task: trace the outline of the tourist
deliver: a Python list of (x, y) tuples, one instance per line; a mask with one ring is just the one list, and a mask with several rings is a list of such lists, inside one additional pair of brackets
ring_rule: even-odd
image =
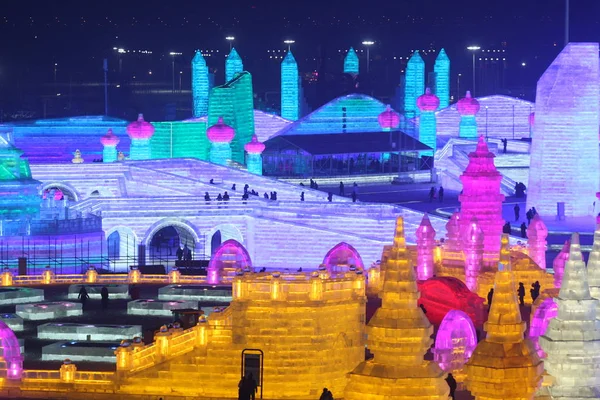
[(352, 202), (355, 203), (357, 199), (357, 195), (356, 191), (353, 191), (351, 196), (352, 198)]
[(443, 203), (444, 191), (444, 189), (441, 185), (438, 191), (439, 202), (442, 203)]
[(521, 282), (519, 282), (519, 286), (517, 291), (519, 299), (519, 302), (521, 306), (524, 306), (524, 302), (525, 292), (524, 284)]
[(247, 393), (246, 386), (247, 388), (246, 382), (246, 378), (245, 376), (240, 379), (240, 380), (238, 384), (238, 400), (248, 400), (250, 396)]
[(269, 198), (269, 196), (265, 191), (264, 195), (264, 199), (268, 200)]
[(107, 287), (105, 286), (103, 286), (101, 290), (101, 301), (102, 309), (105, 310), (108, 308), (109, 297), (109, 293)]
[(317, 182), (315, 180), (314, 183), (314, 189), (318, 189), (318, 187), (319, 187)]
[(344, 185), (342, 181), (340, 181), (339, 188), (339, 194), (340, 196), (344, 196), (345, 195), (344, 190)]
[(206, 202), (210, 202), (211, 200), (211, 198), (208, 192), (205, 192), (205, 194), (204, 198)]
[(273, 193), (273, 200), (275, 200), (276, 202), (277, 198), (277, 193), (275, 190)]
[(305, 193), (303, 192), (301, 192), (300, 199), (301, 202), (304, 202), (305, 200)]
[(242, 199), (244, 202), (244, 204), (246, 204), (245, 201), (247, 201), (249, 196), (247, 192), (246, 192), (242, 195)]
[(229, 201), (230, 198), (227, 191), (225, 191), (223, 195), (223, 201)]
[(523, 222), (520, 227), (521, 233), (521, 237), (523, 238), (527, 238), (527, 226), (525, 222)]
[(249, 186), (250, 185), (246, 184), (244, 186), (244, 193), (247, 193), (249, 188)]
[(179, 246), (176, 252), (176, 256), (178, 261), (181, 261), (183, 258), (183, 248), (180, 246)]
[(83, 308), (84, 310), (87, 299), (89, 299), (89, 295), (85, 287), (86, 286), (82, 286), (79, 292), (78, 298), (80, 301), (82, 305), (82, 310)]
[(216, 200), (220, 202), (221, 200), (222, 202), (223, 198), (221, 194), (219, 193), (216, 199)]
[(503, 145), (503, 153), (506, 154), (507, 152), (507, 146), (508, 140), (506, 139), (501, 139), (501, 141)]
[(517, 222), (519, 220), (520, 216), (520, 208), (518, 204), (515, 204), (514, 208), (515, 222)]
[(129, 293), (132, 300), (136, 300), (140, 298), (140, 292), (139, 287), (138, 287), (134, 284), (133, 286), (132, 284), (129, 290)]
[(512, 229), (510, 223), (508, 222), (506, 222), (503, 227), (502, 232), (503, 230), (503, 234), (511, 234)]
[(419, 304), (419, 306), (425, 315), (427, 314), (427, 311), (423, 304), (421, 304), (423, 303)]
[(314, 188), (315, 181), (314, 183), (314, 181), (311, 177), (310, 182), (310, 188)]
[(305, 186), (303, 182), (299, 182), (301, 183), (299, 184), (302, 188), (303, 187)]
[(534, 206), (533, 208), (532, 206), (532, 219), (533, 217), (533, 216), (537, 215), (537, 211)]
[(532, 289), (530, 289), (531, 299), (532, 297), (532, 304), (539, 296), (541, 287), (538, 280), (531, 285), (532, 287)]
[(493, 300), (494, 290), (495, 289), (491, 288), (487, 295), (488, 307), (488, 312), (491, 308), (492, 302)]
[(231, 188), (232, 191), (236, 191), (236, 184), (234, 183)]
[(433, 202), (433, 198), (434, 199), (436, 194), (436, 190), (435, 187), (431, 187), (430, 191), (429, 192), (429, 198), (430, 202)]
[(214, 179), (211, 178), (209, 182), (210, 184), (214, 184)]
[(191, 261), (192, 259), (192, 255), (191, 251), (187, 245), (186, 243), (183, 250), (183, 253), (184, 261)]
[(319, 400), (333, 400), (333, 396), (331, 391), (330, 391), (326, 388), (324, 388)]
[(333, 196), (332, 192), (330, 192), (329, 191), (328, 196), (327, 198), (329, 202), (332, 202)]
[(533, 211), (534, 210), (530, 209), (526, 212), (527, 224), (528, 225), (530, 225), (531, 220), (533, 217)]
[(446, 380), (447, 383), (450, 390), (450, 395), (451, 399), (455, 400), (455, 392), (457, 388), (457, 383), (452, 374), (450, 372), (445, 380)]
[(257, 391), (257, 384), (253, 377), (253, 376), (252, 372), (250, 372), (246, 375), (245, 380), (245, 385), (244, 383), (245, 391), (246, 395), (253, 400), (255, 400), (255, 398)]

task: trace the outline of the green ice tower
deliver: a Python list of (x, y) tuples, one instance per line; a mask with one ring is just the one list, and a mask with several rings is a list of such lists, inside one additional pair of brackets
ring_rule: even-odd
[(243, 63), (241, 58), (235, 48), (233, 48), (227, 57), (225, 64), (226, 83), (230, 81), (234, 78), (237, 73), (241, 73), (244, 69)]
[(424, 93), (425, 85), (425, 64), (418, 51), (415, 51), (408, 62), (406, 70), (405, 79), (404, 113), (409, 118), (419, 115), (419, 110), (416, 103), (418, 97)]
[(299, 90), (298, 67), (295, 59), (291, 51), (289, 51), (281, 64), (281, 117), (295, 122), (299, 117)]

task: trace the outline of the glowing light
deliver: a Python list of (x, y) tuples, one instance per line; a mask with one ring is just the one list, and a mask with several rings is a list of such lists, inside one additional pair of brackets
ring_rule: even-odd
[(217, 248), (210, 261), (208, 268), (208, 284), (217, 284), (226, 276), (234, 276), (237, 269), (244, 270), (252, 267), (252, 262), (248, 253), (244, 246), (235, 240), (231, 239), (224, 242)]
[(328, 251), (323, 260), (322, 265), (325, 266), (330, 274), (336, 274), (348, 271), (351, 266), (359, 270), (363, 270), (364, 268), (363, 260), (357, 250), (352, 246), (344, 242), (336, 244), (331, 250)]
[(144, 120), (143, 114), (139, 114), (138, 119), (127, 126), (127, 133), (131, 139), (130, 159), (135, 160), (142, 160), (151, 159), (151, 153), (150, 140), (154, 133), (155, 129), (152, 125)]
[(539, 344), (539, 337), (545, 334), (551, 319), (556, 317), (558, 312), (558, 307), (552, 298), (545, 298), (535, 309), (532, 313), (528, 337), (534, 344), (540, 358), (546, 358), (546, 354), (541, 348)]
[(209, 71), (201, 52), (197, 51), (192, 61), (192, 86), (193, 108), (193, 116), (198, 117), (203, 116), (208, 114), (208, 102), (210, 86), (209, 77)]
[(300, 83), (298, 75), (298, 67), (295, 59), (291, 51), (288, 52), (281, 64), (281, 117), (295, 122), (299, 117), (299, 89)]
[(476, 115), (480, 109), (479, 101), (472, 97), (470, 91), (467, 91), (465, 97), (457, 102), (457, 108), (458, 111), (461, 116), (459, 128), (459, 137), (464, 138), (477, 138), (477, 128)]
[(538, 81), (536, 96), (535, 115), (535, 137), (531, 145), (531, 159), (527, 189), (527, 209), (535, 207), (541, 215), (556, 216), (558, 204), (564, 203), (565, 217), (578, 217), (595, 215), (593, 206), (599, 187), (600, 156), (598, 158), (598, 129), (600, 94), (600, 83), (597, 78), (600, 72), (598, 55), (599, 47), (598, 43), (570, 43), (565, 47)]
[(435, 81), (435, 95), (439, 98), (440, 102), (439, 106), (441, 110), (449, 106), (450, 96), (450, 61), (443, 47), (438, 54), (434, 65)]
[(417, 50), (413, 54), (407, 64), (405, 79), (404, 113), (407, 117), (411, 118), (419, 115), (420, 111), (417, 106), (416, 102), (418, 97), (424, 93), (425, 85), (425, 64), (421, 56)]
[(350, 47), (344, 59), (344, 73), (355, 75), (359, 75), (359, 59), (353, 47)]

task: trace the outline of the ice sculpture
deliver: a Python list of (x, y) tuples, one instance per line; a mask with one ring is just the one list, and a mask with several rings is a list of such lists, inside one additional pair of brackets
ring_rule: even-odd
[(439, 108), (442, 109), (449, 106), (450, 96), (450, 61), (443, 47), (438, 54), (434, 65), (435, 81), (435, 94), (440, 100)]
[(434, 362), (424, 360), (424, 356), (432, 342), (431, 338), (433, 328), (417, 304), (419, 296), (414, 270), (407, 253), (404, 234), (403, 218), (398, 216), (393, 246), (385, 263), (385, 271), (382, 298), (382, 305), (371, 319), (367, 327), (369, 348), (374, 354), (374, 358), (360, 363), (348, 376), (348, 382), (343, 396), (345, 400), (386, 399), (447, 399), (449, 392), (448, 386), (444, 380), (445, 374)]
[(477, 279), (483, 264), (484, 242), (484, 234), (476, 218), (472, 218), (468, 228), (464, 243), (465, 269), (465, 279), (467, 287), (472, 291), (477, 292)]
[(127, 126), (126, 131), (131, 139), (130, 158), (132, 160), (146, 160), (151, 159), (151, 151), (150, 142), (155, 130), (154, 126), (150, 123), (145, 121), (142, 114), (138, 114), (138, 119)]
[(470, 228), (470, 221), (476, 217), (484, 234), (484, 258), (488, 263), (497, 261), (500, 248), (500, 239), (504, 222), (502, 215), (502, 204), (505, 198), (501, 193), (500, 186), (502, 177), (494, 165), (494, 154), (489, 151), (484, 138), (480, 136), (475, 152), (469, 153), (469, 164), (460, 178), (463, 185), (463, 193), (458, 197), (461, 204), (460, 217), (461, 232), (465, 235)]
[(570, 248), (571, 244), (570, 240), (567, 240), (558, 255), (554, 258), (553, 262), (554, 280), (554, 284), (556, 288), (560, 288), (563, 277), (565, 266), (569, 258)]
[(225, 124), (221, 116), (216, 124), (207, 129), (207, 136), (211, 143), (210, 156), (210, 161), (213, 163), (223, 165), (227, 165), (228, 160), (232, 159), (232, 153), (230, 144), (235, 135), (234, 129), (230, 126)]
[(551, 296), (543, 300), (532, 312), (530, 321), (530, 325), (528, 337), (534, 344), (540, 358), (546, 358), (546, 355), (539, 345), (539, 337), (545, 334), (551, 319), (556, 317), (558, 312), (558, 307)]
[(239, 54), (235, 48), (232, 48), (226, 60), (225, 67), (226, 83), (230, 82), (234, 78), (237, 73), (241, 73), (244, 69), (243, 63), (241, 58)]
[(546, 255), (548, 230), (545, 224), (539, 215), (540, 214), (535, 214), (527, 230), (527, 234), (529, 247), (529, 255), (541, 269), (546, 270)]
[(295, 122), (299, 117), (299, 90), (300, 82), (298, 74), (298, 65), (291, 51), (288, 52), (281, 64), (281, 117)]
[(262, 159), (262, 153), (265, 149), (265, 145), (259, 141), (256, 134), (252, 136), (251, 141), (244, 146), (245, 150), (247, 154), (246, 161), (248, 172), (258, 175), (262, 175), (263, 170)]
[(245, 156), (244, 145), (251, 141), (252, 135), (255, 134), (254, 115), (254, 104), (252, 80), (250, 73), (246, 72), (241, 72), (232, 80), (221, 86), (214, 87), (209, 98), (209, 103), (208, 126), (216, 124), (221, 116), (225, 123), (231, 126), (235, 132), (235, 136), (231, 144), (232, 156), (232, 160), (243, 165), (245, 161)]
[(436, 232), (431, 223), (426, 213), (425, 214), (416, 232), (417, 242), (417, 275), (418, 280), (427, 280), (433, 276), (435, 267), (434, 262), (435, 236)]
[(430, 89), (427, 87), (425, 93), (417, 99), (417, 105), (421, 113), (419, 120), (419, 141), (420, 141), (433, 149), (432, 151), (425, 151), (420, 154), (427, 156), (434, 156), (435, 152), (437, 149), (437, 127), (435, 111), (438, 109), (440, 102), (439, 98), (435, 95), (432, 94)]
[(400, 121), (400, 116), (392, 109), (390, 105), (387, 105), (384, 111), (378, 115), (378, 122), (380, 126), (383, 131), (390, 131), (395, 129), (399, 127)]
[(7, 326), (5, 322), (0, 321), (0, 347), (1, 351), (0, 364), (4, 364), (0, 370), (0, 377), (11, 380), (20, 380), (23, 372), (23, 355), (21, 354), (20, 347), (18, 340), (12, 329)]
[(353, 47), (350, 47), (344, 59), (344, 74), (359, 75), (359, 59)]
[(323, 260), (322, 264), (326, 267), (328, 272), (333, 275), (348, 271), (351, 267), (355, 267), (358, 270), (364, 270), (364, 264), (360, 255), (354, 247), (347, 243), (341, 242), (328, 251)]
[(533, 137), (534, 130), (535, 116), (535, 112), (531, 112), (528, 118), (528, 121), (530, 129), (530, 137)]
[(193, 107), (193, 116), (197, 118), (208, 114), (208, 101), (210, 88), (209, 75), (209, 71), (205, 60), (201, 52), (198, 50), (192, 60), (192, 85)]
[(409, 60), (407, 64), (405, 76), (404, 115), (410, 118), (417, 116), (419, 114), (416, 99), (424, 93), (425, 85), (425, 64), (418, 51), (415, 51)]
[(547, 355), (545, 362), (546, 371), (553, 377), (553, 384), (550, 388), (550, 393), (553, 399), (597, 399), (600, 395), (600, 342), (600, 323), (597, 319), (597, 312), (598, 300), (591, 297), (588, 284), (586, 267), (582, 257), (578, 234), (573, 234), (571, 240), (569, 259), (565, 267), (565, 272), (558, 298), (554, 299), (558, 306), (558, 315), (550, 321), (546, 333), (539, 338), (540, 346)]
[(460, 221), (460, 212), (454, 212), (446, 225), (446, 240), (444, 244), (444, 251), (453, 253), (462, 252), (462, 243)]
[(111, 163), (117, 161), (117, 152), (116, 147), (121, 140), (115, 135), (113, 133), (112, 129), (108, 129), (107, 133), (101, 137), (100, 141), (103, 146), (103, 159), (102, 159), (104, 163)]
[(434, 355), (434, 360), (444, 371), (455, 375), (459, 374), (477, 346), (477, 336), (475, 328), (469, 316), (463, 312), (458, 310), (450, 310), (443, 319), (436, 336), (435, 346), (432, 351)]
[(556, 216), (560, 202), (564, 204), (565, 217), (591, 216), (599, 187), (600, 171), (598, 138), (600, 92), (598, 43), (570, 43), (561, 52), (541, 77), (537, 85), (535, 112), (535, 136), (532, 142), (527, 197), (527, 209), (535, 207), (541, 215)]
[(234, 276), (237, 270), (245, 271), (252, 268), (252, 262), (246, 248), (240, 243), (233, 239), (229, 239), (220, 245), (212, 256), (207, 271), (207, 282), (210, 284), (219, 284), (225, 276), (232, 277)]
[(472, 97), (470, 91), (467, 91), (465, 97), (457, 102), (457, 110), (461, 116), (459, 128), (459, 137), (464, 138), (477, 138), (477, 128), (476, 115), (480, 109), (480, 104), (476, 99)]
[(597, 225), (594, 234), (594, 238), (592, 250), (589, 254), (589, 257), (587, 265), (589, 285), (592, 298), (600, 299), (600, 225)]
[(484, 326), (488, 336), (478, 344), (472, 356), (466, 365), (466, 386), (476, 400), (517, 400), (532, 399), (536, 390), (540, 385), (544, 366), (536, 352), (533, 343), (523, 337), (527, 325), (522, 321), (518, 302), (514, 275), (509, 261), (505, 264), (500, 264), (495, 277), (494, 290), (494, 297), (488, 319)]

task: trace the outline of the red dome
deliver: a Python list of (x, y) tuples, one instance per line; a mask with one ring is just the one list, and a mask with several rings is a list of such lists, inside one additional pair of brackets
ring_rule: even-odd
[(150, 139), (153, 135), (155, 130), (154, 126), (150, 123), (145, 121), (143, 117), (143, 114), (139, 114), (137, 121), (135, 121), (129, 124), (126, 129), (127, 134), (129, 135), (131, 139)]
[(388, 105), (385, 111), (382, 112), (378, 117), (378, 121), (380, 125), (383, 129), (394, 129), (398, 127), (400, 123), (400, 116), (396, 112), (392, 110), (390, 106)]
[(234, 129), (230, 126), (225, 124), (222, 117), (219, 117), (217, 124), (212, 126), (207, 129), (207, 136), (209, 140), (213, 143), (230, 143), (233, 139), (235, 135)]
[(532, 126), (534, 125), (535, 117), (535, 112), (531, 112), (528, 118), (529, 125)]
[(457, 106), (459, 114), (466, 116), (474, 116), (479, 112), (480, 108), (480, 104), (476, 99), (471, 97), (470, 91), (466, 91), (466, 97), (458, 101)]
[(103, 146), (116, 146), (120, 141), (120, 139), (115, 135), (113, 133), (112, 129), (108, 129), (108, 131), (105, 135), (101, 137), (100, 141)]
[(252, 137), (251, 142), (247, 143), (244, 147), (245, 151), (251, 154), (260, 154), (265, 150), (265, 146), (263, 143), (259, 142), (256, 134), (255, 133)]
[(430, 88), (426, 88), (425, 94), (422, 95), (417, 98), (417, 107), (422, 111), (431, 111), (429, 112), (435, 111), (438, 109), (440, 102), (439, 98), (435, 95), (432, 94)]

